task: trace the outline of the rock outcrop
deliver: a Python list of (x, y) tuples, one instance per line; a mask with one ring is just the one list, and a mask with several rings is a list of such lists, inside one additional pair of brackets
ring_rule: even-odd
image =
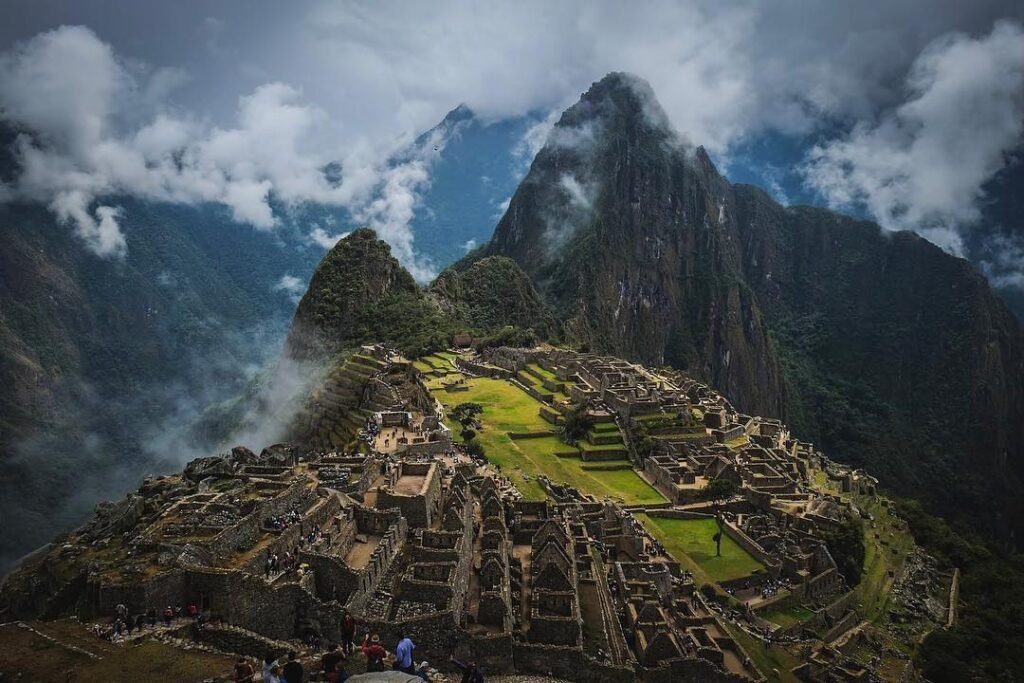
[(562, 322), (567, 340), (651, 364), (671, 364), (722, 390), (743, 411), (780, 417), (793, 424), (797, 437), (814, 440), (837, 459), (870, 468), (895, 490), (923, 498), (934, 508), (1005, 536), (1024, 526), (1024, 509), (1019, 502), (1024, 476), (1024, 342), (1018, 322), (972, 267), (911, 233), (883, 233), (877, 225), (808, 207), (783, 207), (757, 188), (729, 185), (702, 149), (689, 147), (672, 129), (647, 83), (631, 75), (611, 74), (595, 84), (556, 124), (488, 243), (458, 266), (464, 269), (481, 257), (508, 256), (521, 266)]

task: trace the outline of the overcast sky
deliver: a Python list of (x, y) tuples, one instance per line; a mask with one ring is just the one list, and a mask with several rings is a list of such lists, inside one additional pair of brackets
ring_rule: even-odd
[[(802, 162), (810, 186), (836, 208), (861, 205), (887, 227), (916, 229), (955, 254), (974, 220), (981, 185), (1005, 163), (1005, 153), (1019, 144), (1024, 116), (1024, 3), (992, 0), (774, 0), (770, 2), (599, 2), (594, 0), (517, 2), (186, 2), (3, 0), (0, 20), (0, 114), (37, 134), (18, 143), (26, 174), (0, 191), (0, 199), (26, 196), (43, 201), (99, 256), (123, 257), (129, 248), (118, 226), (119, 209), (97, 200), (118, 191), (177, 201), (217, 201), (231, 208), (238, 222), (273, 230), (276, 219), (266, 200), (270, 191), (287, 202), (310, 200), (347, 207), (383, 232), (407, 264), (416, 260), (407, 218), (419, 192), (430, 181), (430, 148), (398, 169), (383, 163), (390, 153), (436, 123), (459, 102), (490, 119), (561, 109), (609, 70), (630, 71), (648, 80), (678, 131), (725, 161), (736, 146), (770, 131), (801, 135), (830, 131)], [(343, 163), (344, 182), (328, 183), (318, 170), (331, 159)]]

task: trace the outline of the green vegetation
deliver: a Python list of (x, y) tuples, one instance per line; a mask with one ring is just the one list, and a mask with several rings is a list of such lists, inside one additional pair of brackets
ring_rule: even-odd
[(722, 624), (731, 637), (748, 653), (758, 670), (768, 675), (769, 680), (781, 683), (799, 683), (799, 679), (792, 675), (791, 670), (802, 663), (801, 659), (784, 648), (776, 645), (767, 645), (763, 641), (754, 638), (728, 620), (723, 620)]
[(770, 610), (762, 614), (765, 619), (786, 628), (802, 623), (813, 615), (812, 611), (799, 605), (794, 605), (776, 610)]
[(955, 528), (944, 521), (925, 512), (921, 504), (915, 501), (903, 501), (898, 504), (897, 513), (905, 519), (917, 542), (950, 566), (960, 567), (962, 573), (958, 617), (954, 628), (933, 631), (923, 642), (917, 653), (917, 658), (927, 679), (936, 683), (983, 680), (1012, 681), (1024, 679), (1024, 648), (1021, 643), (1024, 622), (1024, 556), (981, 544), (975, 535)]
[[(864, 526), (864, 558), (859, 582), (854, 589), (863, 619), (874, 622), (884, 617), (889, 600), (889, 589), (909, 553), (914, 548), (914, 540), (906, 529), (891, 513), (890, 507), (882, 504), (880, 499), (858, 499), (857, 504), (873, 516), (873, 524)], [(877, 532), (878, 538), (873, 537)]]
[(638, 515), (637, 516), (673, 557), (693, 573), (700, 583), (727, 581), (749, 575), (765, 568), (761, 564), (727, 535), (723, 535), (721, 543), (721, 556), (717, 556), (714, 538), (719, 529), (715, 519), (675, 519)]
[(838, 529), (822, 529), (821, 536), (836, 563), (839, 572), (846, 580), (848, 585), (852, 587), (860, 583), (862, 572), (866, 559), (866, 552), (864, 534), (864, 526), (860, 520), (851, 514), (847, 514)]
[[(554, 453), (564, 452), (573, 453), (574, 447), (567, 445), (556, 435), (551, 433), (552, 425), (541, 418), (539, 412), (542, 405), (523, 390), (508, 381), (487, 378), (467, 379), (468, 391), (455, 394), (435, 390), (435, 394), (444, 404), (456, 396), (462, 402), (480, 404), (484, 411), (478, 416), (481, 426), (474, 439), (484, 450), (488, 459), (513, 481), (527, 499), (540, 500), (546, 496), (536, 477), (543, 473), (554, 482), (570, 484), (583, 492), (618, 500), (627, 504), (664, 503), (664, 498), (632, 469), (616, 470), (585, 470), (579, 456), (559, 457)], [(507, 435), (511, 433), (547, 434), (539, 437), (514, 440)], [(454, 417), (449, 409), (449, 427), (455, 427)]]
[(81, 624), (72, 622), (52, 622), (34, 625), (47, 634), (96, 654), (102, 654), (102, 659), (94, 660), (78, 652), (65, 648), (13, 624), (2, 627), (0, 634), (0, 670), (7, 674), (26, 673), (25, 680), (42, 681), (64, 681), (68, 671), (73, 670), (78, 674), (73, 680), (89, 681), (100, 680), (111, 683), (133, 683), (149, 680), (197, 681), (230, 676), (235, 661), (233, 657), (212, 654), (196, 650), (184, 651), (154, 640), (148, 639), (132, 645), (118, 646), (100, 641)]
[(591, 427), (594, 423), (594, 419), (587, 415), (587, 409), (586, 405), (574, 405), (571, 409), (563, 415), (564, 419), (562, 423), (558, 428), (558, 432), (566, 443), (577, 444), (582, 438), (586, 436)]

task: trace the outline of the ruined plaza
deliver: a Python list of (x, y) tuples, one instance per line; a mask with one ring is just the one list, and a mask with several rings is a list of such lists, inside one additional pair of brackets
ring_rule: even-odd
[[(84, 622), (108, 620), (119, 604), (133, 614), (168, 605), (195, 604), (210, 620), (203, 628), (184, 627), (183, 637), (220, 652), (255, 655), (287, 645), (300, 649), (312, 639), (339, 640), (342, 614), (352, 612), (362, 632), (379, 633), (387, 644), (410, 634), (420, 657), (443, 664), (451, 653), (476, 660), (488, 673), (533, 673), (580, 681), (875, 680), (900, 658), (866, 655), (864, 628), (904, 578), (902, 568), (910, 553), (870, 474), (833, 463), (810, 443), (800, 442), (777, 420), (741, 414), (719, 393), (679, 372), (655, 371), (619, 359), (548, 347), (448, 351), (411, 361), (382, 346), (366, 346), (332, 371), (295, 418), (293, 441), (254, 452), (243, 447), (191, 462), (181, 474), (150, 478), (124, 500), (101, 506), (90, 524), (60, 539), (9, 579), (3, 596), (8, 613), (19, 620), (75, 616)], [(865, 578), (855, 590), (846, 583), (824, 538), (851, 517), (863, 520), (869, 550)], [(470, 438), (484, 453), (471, 454), (452, 410), (465, 402), (480, 406)], [(571, 444), (559, 430), (573, 410), (585, 411), (586, 434)], [(953, 598), (915, 623), (918, 629), (956, 612)], [(711, 481), (730, 481), (727, 497), (716, 501), (704, 495)], [(932, 592), (955, 594), (955, 581)]]

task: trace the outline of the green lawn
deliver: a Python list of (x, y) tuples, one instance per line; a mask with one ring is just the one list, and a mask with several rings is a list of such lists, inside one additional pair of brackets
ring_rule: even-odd
[(722, 557), (717, 556), (713, 537), (717, 530), (717, 524), (714, 519), (700, 519), (690, 520), (653, 517), (637, 515), (650, 532), (663, 544), (670, 555), (693, 572), (698, 578), (718, 582), (739, 578), (764, 569), (763, 565), (742, 548), (728, 536), (724, 536), (721, 545)]
[[(735, 438), (725, 441), (726, 446), (732, 449), (738, 449), (749, 444), (749, 437), (745, 434)], [(703, 436), (702, 434), (697, 436)]]
[(775, 610), (771, 610), (761, 615), (767, 620), (786, 628), (796, 625), (805, 621), (813, 615), (812, 611), (804, 607), (797, 605)]
[(557, 377), (554, 373), (546, 370), (535, 363), (526, 366), (537, 375), (546, 380), (554, 382), (558, 381)]
[(428, 363), (421, 360), (413, 361), (413, 366), (418, 370), (424, 373), (430, 374), (435, 368)]
[(582, 440), (578, 443), (583, 450), (592, 451), (625, 450), (625, 444), (621, 442), (610, 444), (591, 444)]
[(633, 470), (611, 471), (585, 471), (579, 458), (555, 457), (554, 452), (574, 450), (554, 435), (536, 438), (512, 440), (507, 433), (548, 432), (554, 428), (538, 415), (542, 404), (508, 381), (489, 378), (474, 378), (467, 381), (470, 391), (455, 393), (435, 391), (435, 396), (449, 408), (463, 402), (474, 402), (485, 406), (480, 421), (484, 424), (477, 437), (492, 462), (500, 467), (503, 473), (511, 479), (528, 500), (544, 499), (544, 492), (536, 480), (537, 475), (544, 474), (557, 483), (568, 483), (584, 493), (616, 499), (628, 504), (662, 503), (665, 499)]

